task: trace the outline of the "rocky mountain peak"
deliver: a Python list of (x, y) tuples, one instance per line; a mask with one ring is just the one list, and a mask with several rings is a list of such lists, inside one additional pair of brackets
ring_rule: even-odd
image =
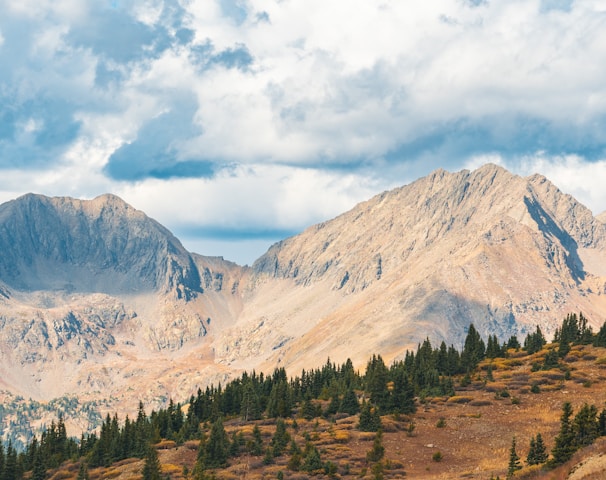
[(0, 206), (0, 249), (3, 253), (0, 263), (0, 278), (13, 289), (26, 291), (43, 290), (61, 290), (87, 292), (122, 293), (149, 290), (169, 292), (174, 291), (177, 296), (190, 296), (200, 289), (200, 281), (193, 259), (177, 239), (165, 228), (114, 195), (104, 195), (91, 200), (79, 200), (67, 197), (48, 197), (32, 193)]

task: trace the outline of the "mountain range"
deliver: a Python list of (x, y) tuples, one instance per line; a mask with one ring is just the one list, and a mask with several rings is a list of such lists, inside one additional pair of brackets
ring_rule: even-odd
[(135, 409), (139, 399), (150, 406), (165, 404), (169, 397), (183, 401), (198, 388), (225, 380), (244, 370), (270, 371), (278, 365), (293, 373), (325, 363), (328, 357), (338, 362), (351, 358), (360, 369), (371, 354), (380, 353), (386, 360), (396, 359), (425, 339), (460, 346), (471, 322), (484, 337), (495, 334), (502, 342), (514, 334), (522, 338), (538, 325), (549, 338), (567, 313), (582, 311), (595, 328), (606, 319), (606, 213), (594, 217), (591, 211), (538, 174), (523, 178), (492, 164), (475, 170), (450, 173), (441, 169), (408, 185), (376, 196), (334, 219), (310, 227), (303, 232), (275, 244), (250, 267), (188, 252), (166, 228), (112, 194), (86, 200), (29, 194), (0, 206), (0, 390), (3, 394), (43, 401), (71, 395), (109, 411)]

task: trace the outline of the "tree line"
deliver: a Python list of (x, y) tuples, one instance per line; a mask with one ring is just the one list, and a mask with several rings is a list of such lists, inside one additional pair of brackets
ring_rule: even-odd
[[(179, 444), (189, 440), (201, 440), (199, 458), (207, 459), (239, 454), (243, 451), (259, 453), (260, 444), (254, 437), (226, 439), (221, 431), (223, 419), (240, 418), (244, 421), (253, 421), (265, 418), (278, 419), (329, 417), (340, 414), (359, 415), (359, 430), (380, 431), (380, 416), (388, 414), (415, 414), (417, 397), (455, 395), (454, 377), (472, 373), (484, 358), (507, 357), (509, 349), (524, 349), (531, 353), (539, 351), (547, 342), (539, 327), (525, 338), (523, 346), (514, 335), (501, 344), (494, 334), (484, 342), (474, 325), (470, 323), (461, 351), (443, 342), (435, 348), (427, 338), (413, 351), (407, 351), (402, 358), (388, 366), (380, 355), (373, 355), (368, 361), (363, 375), (355, 369), (350, 359), (339, 365), (329, 359), (322, 367), (302, 371), (299, 376), (289, 378), (284, 368), (275, 369), (271, 374), (247, 372), (224, 385), (210, 385), (204, 390), (200, 389), (184, 404), (170, 402), (166, 408), (146, 414), (143, 404), (139, 403), (137, 417), (132, 420), (127, 416), (122, 422), (116, 414), (106, 416), (98, 432), (82, 435), (79, 440), (67, 437), (63, 419), (53, 422), (39, 440), (35, 436), (22, 453), (17, 451), (10, 442), (5, 446), (0, 441), (0, 480), (21, 480), (25, 472), (32, 471), (32, 480), (43, 480), (48, 469), (55, 468), (67, 459), (83, 459), (88, 467), (106, 466), (130, 457), (144, 458), (153, 465), (149, 446), (167, 438)], [(592, 343), (606, 348), (606, 322), (597, 334), (593, 334), (584, 315), (570, 314), (556, 331), (554, 342), (558, 343), (557, 355), (561, 358), (574, 343)], [(311, 450), (305, 453), (315, 458), (315, 453)], [(271, 453), (284, 451), (284, 445)], [(298, 453), (304, 461), (308, 457)], [(282, 438), (276, 445), (285, 443)]]

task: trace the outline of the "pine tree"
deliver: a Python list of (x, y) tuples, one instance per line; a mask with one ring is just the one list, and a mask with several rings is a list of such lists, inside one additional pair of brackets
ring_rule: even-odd
[(535, 446), (535, 459), (538, 465), (547, 462), (548, 458), (547, 450), (542, 437), (540, 433), (537, 433), (536, 437)]
[(251, 380), (244, 385), (240, 410), (240, 413), (244, 421), (259, 420), (261, 417), (261, 409), (258, 395), (256, 393)]
[(531, 437), (529, 450), (527, 460), (528, 465), (537, 465), (542, 464), (546, 462), (548, 458), (545, 445), (544, 445), (542, 437), (540, 433), (535, 436)]
[(346, 413), (350, 415), (356, 415), (360, 410), (360, 406), (356, 395), (354, 390), (350, 387), (345, 393), (342, 400), (340, 405), (339, 412)]
[(47, 477), (47, 472), (42, 453), (39, 447), (34, 454), (34, 458), (32, 471), (32, 475), (31, 480), (43, 480)]
[(371, 404), (367, 402), (364, 402), (360, 413), (358, 429), (361, 431), (372, 432), (378, 431), (381, 427), (381, 420), (377, 408), (372, 408)]
[(559, 432), (555, 439), (555, 444), (552, 450), (552, 459), (550, 463), (555, 466), (564, 463), (570, 459), (576, 450), (575, 441), (575, 436), (571, 422), (571, 418), (573, 411), (570, 402), (564, 402), (562, 409), (562, 414), (560, 418), (561, 423)]
[(380, 355), (373, 355), (373, 356), (367, 365), (366, 378), (366, 390), (370, 395), (371, 402), (383, 411), (387, 411), (389, 408), (389, 392), (387, 387), (389, 371)]
[(366, 457), (367, 462), (376, 462), (380, 461), (383, 457), (385, 452), (385, 449), (382, 442), (383, 434), (381, 429), (379, 429), (376, 434), (373, 444), (373, 446), (371, 450), (367, 452)]
[(17, 466), (17, 453), (13, 446), (11, 441), (9, 441), (6, 451), (5, 458), (4, 471), (4, 475), (2, 480), (19, 480), (20, 477)]
[(205, 450), (205, 466), (208, 468), (221, 468), (226, 466), (229, 453), (229, 441), (226, 432), (225, 432), (222, 419), (220, 417), (212, 424), (210, 435), (208, 440), (204, 446)]
[[(0, 437), (0, 480), (4, 479), (4, 478), (5, 456), (3, 443), (2, 442)], [(34, 435), (34, 440), (35, 442), (36, 438)]]
[(79, 471), (78, 473), (77, 480), (89, 480), (90, 478), (88, 470), (88, 467), (86, 462), (82, 461), (80, 465)]
[(320, 455), (318, 451), (315, 446), (309, 444), (306, 448), (307, 453), (305, 457), (305, 460), (302, 466), (302, 469), (310, 473), (323, 468), (323, 466)]
[(516, 440), (515, 435), (512, 440), (512, 444), (510, 450), (507, 478), (513, 478), (516, 471), (522, 468), (521, 462), (519, 457), (516, 451)]
[(255, 456), (260, 456), (263, 452), (263, 443), (261, 433), (259, 427), (255, 424), (253, 431), (253, 438), (250, 450), (251, 454)]
[(290, 440), (290, 436), (286, 430), (286, 426), (284, 420), (278, 419), (276, 423), (276, 430), (271, 442), (271, 446), (273, 447), (273, 453), (276, 457), (281, 455), (288, 444)]
[(586, 402), (576, 415), (573, 422), (574, 442), (576, 448), (580, 448), (592, 444), (599, 435), (599, 426), (597, 416), (597, 408), (593, 405), (589, 406)]
[(142, 472), (143, 480), (161, 480), (160, 464), (156, 450), (151, 446), (149, 446), (145, 457), (144, 467)]
[(468, 333), (466, 337), (463, 350), (461, 354), (461, 365), (465, 371), (472, 371), (485, 356), (485, 345), (479, 334), (472, 323), (471, 323), (468, 329)]
[(594, 338), (593, 342), (594, 346), (599, 347), (606, 347), (606, 322), (604, 322), (601, 327), (600, 329)]

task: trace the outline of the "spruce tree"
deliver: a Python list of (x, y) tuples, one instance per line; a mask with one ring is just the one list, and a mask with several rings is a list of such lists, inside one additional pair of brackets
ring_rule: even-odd
[(283, 452), (287, 445), (290, 440), (290, 436), (286, 430), (286, 426), (284, 420), (278, 419), (276, 423), (276, 430), (271, 442), (271, 446), (273, 447), (273, 452), (274, 456), (280, 456)]
[(253, 431), (253, 437), (251, 446), (250, 453), (255, 456), (260, 456), (263, 452), (263, 442), (261, 434), (259, 427), (255, 424)]
[(305, 460), (302, 466), (302, 469), (308, 472), (313, 472), (317, 470), (323, 469), (323, 464), (319, 453), (316, 447), (310, 444), (306, 448), (307, 453), (305, 457)]
[[(0, 480), (4, 479), (5, 455), (4, 448), (4, 447), (0, 437)], [(36, 440), (36, 438), (34, 435), (34, 440)]]
[(242, 400), (240, 408), (240, 413), (244, 421), (259, 420), (261, 417), (261, 410), (259, 398), (254, 389), (252, 382), (251, 380), (244, 385), (242, 396)]
[(32, 472), (31, 480), (43, 480), (47, 477), (47, 472), (42, 453), (40, 448), (36, 450), (34, 457)]
[(383, 457), (385, 452), (385, 449), (382, 442), (383, 434), (381, 429), (379, 429), (376, 434), (373, 444), (373, 446), (371, 450), (367, 452), (366, 457), (367, 462), (376, 462), (380, 461)]
[(535, 436), (531, 437), (529, 450), (527, 460), (528, 465), (539, 465), (544, 463), (548, 460), (548, 455), (540, 433)]
[(356, 395), (354, 390), (351, 387), (346, 390), (340, 405), (339, 412), (346, 413), (350, 415), (356, 415), (360, 410), (360, 406)]
[(479, 334), (471, 322), (465, 341), (463, 350), (461, 354), (461, 364), (464, 370), (468, 372), (474, 369), (485, 356), (485, 345)]
[(16, 450), (13, 448), (11, 440), (9, 442), (6, 450), (5, 459), (3, 480), (19, 480), (20, 477), (17, 466), (17, 455)]
[(364, 402), (360, 413), (358, 429), (361, 431), (371, 432), (375, 432), (381, 428), (381, 420), (377, 408), (373, 408), (370, 403)]
[(221, 468), (226, 466), (229, 453), (229, 441), (226, 432), (225, 432), (222, 419), (220, 417), (212, 424), (210, 435), (205, 445), (205, 464), (207, 468)]
[(151, 446), (149, 446), (145, 458), (144, 466), (142, 472), (143, 476), (143, 480), (161, 480), (160, 464), (156, 450)]
[(90, 478), (88, 470), (88, 466), (86, 462), (82, 461), (80, 464), (77, 480), (90, 480)]
[(507, 478), (513, 478), (516, 471), (522, 468), (521, 462), (519, 457), (516, 451), (516, 440), (515, 435), (512, 440), (512, 444), (511, 444), (509, 460)]
[(592, 444), (599, 435), (599, 426), (597, 416), (597, 408), (593, 405), (589, 406), (586, 402), (575, 416), (573, 423), (574, 441), (576, 448), (580, 448)]
[(555, 444), (551, 453), (553, 458), (552, 458), (551, 463), (555, 466), (564, 463), (570, 459), (576, 450), (575, 441), (575, 434), (571, 422), (571, 418), (573, 411), (570, 402), (564, 402), (562, 409), (562, 414), (560, 418), (560, 430), (555, 439)]
[(547, 451), (542, 437), (540, 433), (537, 433), (536, 437), (535, 446), (535, 460), (538, 464), (542, 464), (548, 461), (548, 456)]

